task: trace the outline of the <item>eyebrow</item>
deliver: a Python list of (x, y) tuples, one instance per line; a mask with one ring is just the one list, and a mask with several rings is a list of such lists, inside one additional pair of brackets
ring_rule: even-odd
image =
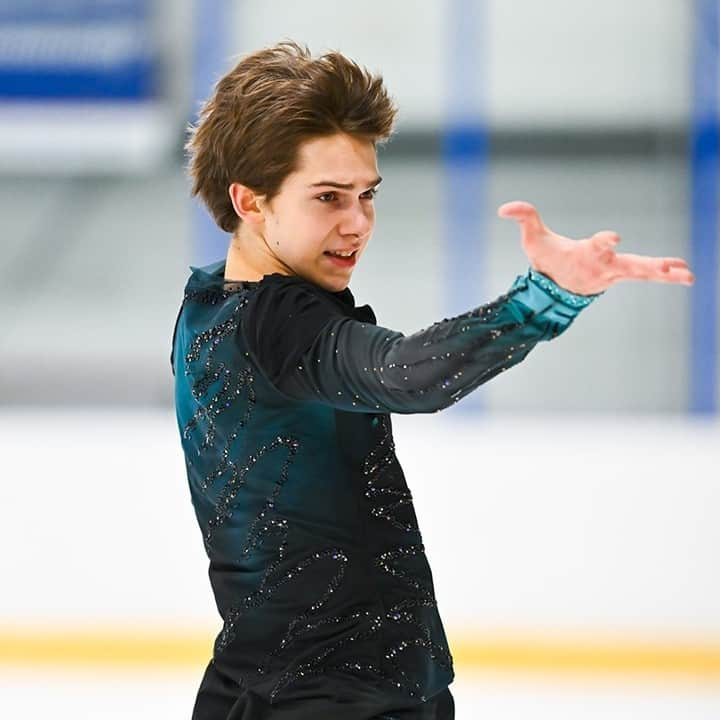
[[(347, 190), (353, 190), (356, 186), (353, 184), (345, 184), (327, 180), (319, 181), (308, 186), (310, 188), (323, 186), (327, 186)], [(374, 187), (382, 182), (382, 177), (378, 176), (377, 178), (368, 185), (368, 187)]]

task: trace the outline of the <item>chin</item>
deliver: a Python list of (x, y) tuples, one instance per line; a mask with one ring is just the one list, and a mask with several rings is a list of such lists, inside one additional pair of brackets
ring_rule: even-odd
[(340, 292), (347, 288), (350, 282), (352, 272), (346, 276), (323, 273), (318, 275), (311, 281), (323, 288), (332, 292)]
[(349, 283), (349, 278), (346, 280), (340, 280), (333, 282), (325, 284), (324, 287), (329, 290), (333, 292), (340, 292), (344, 290), (348, 287)]
[(331, 292), (340, 292), (348, 286), (350, 278), (345, 279), (329, 277), (325, 274), (305, 273), (297, 273), (298, 276), (311, 283)]

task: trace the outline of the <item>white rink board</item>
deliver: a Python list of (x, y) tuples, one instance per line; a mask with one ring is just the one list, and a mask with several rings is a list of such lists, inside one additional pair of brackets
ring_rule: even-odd
[[(717, 571), (717, 548), (720, 544), (718, 461), (720, 457), (720, 424), (678, 418), (546, 415), (542, 416), (480, 416), (461, 412), (459, 407), (433, 415), (393, 416), (397, 453), (412, 491), (433, 574), (440, 611), (448, 628), (630, 632), (662, 640), (720, 639), (720, 576)], [(137, 625), (217, 629), (218, 622), (207, 576), (207, 562), (191, 504), (173, 411), (48, 411), (7, 409), (0, 414), (0, 450), (5, 461), (4, 481), (0, 487), (0, 571), (4, 579), (0, 607), (4, 623), (90, 625), (127, 622)]]

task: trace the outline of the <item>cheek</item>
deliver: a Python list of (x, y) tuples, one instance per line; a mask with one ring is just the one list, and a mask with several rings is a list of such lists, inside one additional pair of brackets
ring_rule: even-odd
[[(318, 202), (317, 204), (302, 205), (285, 208), (285, 212), (282, 216), (278, 213), (274, 218), (274, 223), (271, 230), (272, 248), (281, 254), (285, 259), (294, 263), (299, 263), (322, 254), (339, 221), (337, 214), (327, 207)], [(276, 245), (279, 239), (280, 245)]]
[(320, 245), (324, 243), (338, 223), (337, 214), (325, 207), (321, 206), (307, 213), (300, 219), (296, 226), (305, 240), (305, 244), (313, 244)]
[(280, 240), (284, 255), (296, 262), (301, 262), (305, 260), (312, 260), (323, 253), (328, 243), (328, 238), (332, 235), (335, 224), (328, 212), (306, 212), (297, 215), (292, 221), (285, 222)]

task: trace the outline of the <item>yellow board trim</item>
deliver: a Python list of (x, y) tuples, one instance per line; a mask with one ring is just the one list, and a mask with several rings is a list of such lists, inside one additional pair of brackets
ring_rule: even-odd
[(458, 668), (568, 674), (575, 673), (636, 675), (641, 674), (686, 677), (720, 681), (720, 645), (708, 645), (677, 642), (671, 643), (626, 640), (618, 641), (579, 638), (574, 640), (550, 639), (541, 640), (508, 638), (484, 639), (478, 637), (451, 642), (454, 660)]
[[(534, 638), (529, 634), (515, 636), (459, 632), (448, 636), (457, 671), (501, 671), (572, 674), (648, 674), (720, 681), (720, 644), (639, 641), (577, 638)], [(164, 669), (204, 668), (211, 656), (214, 637), (213, 632), (115, 630), (97, 629), (33, 630), (0, 630), (0, 664), (15, 666), (89, 667), (94, 669), (152, 667)]]

